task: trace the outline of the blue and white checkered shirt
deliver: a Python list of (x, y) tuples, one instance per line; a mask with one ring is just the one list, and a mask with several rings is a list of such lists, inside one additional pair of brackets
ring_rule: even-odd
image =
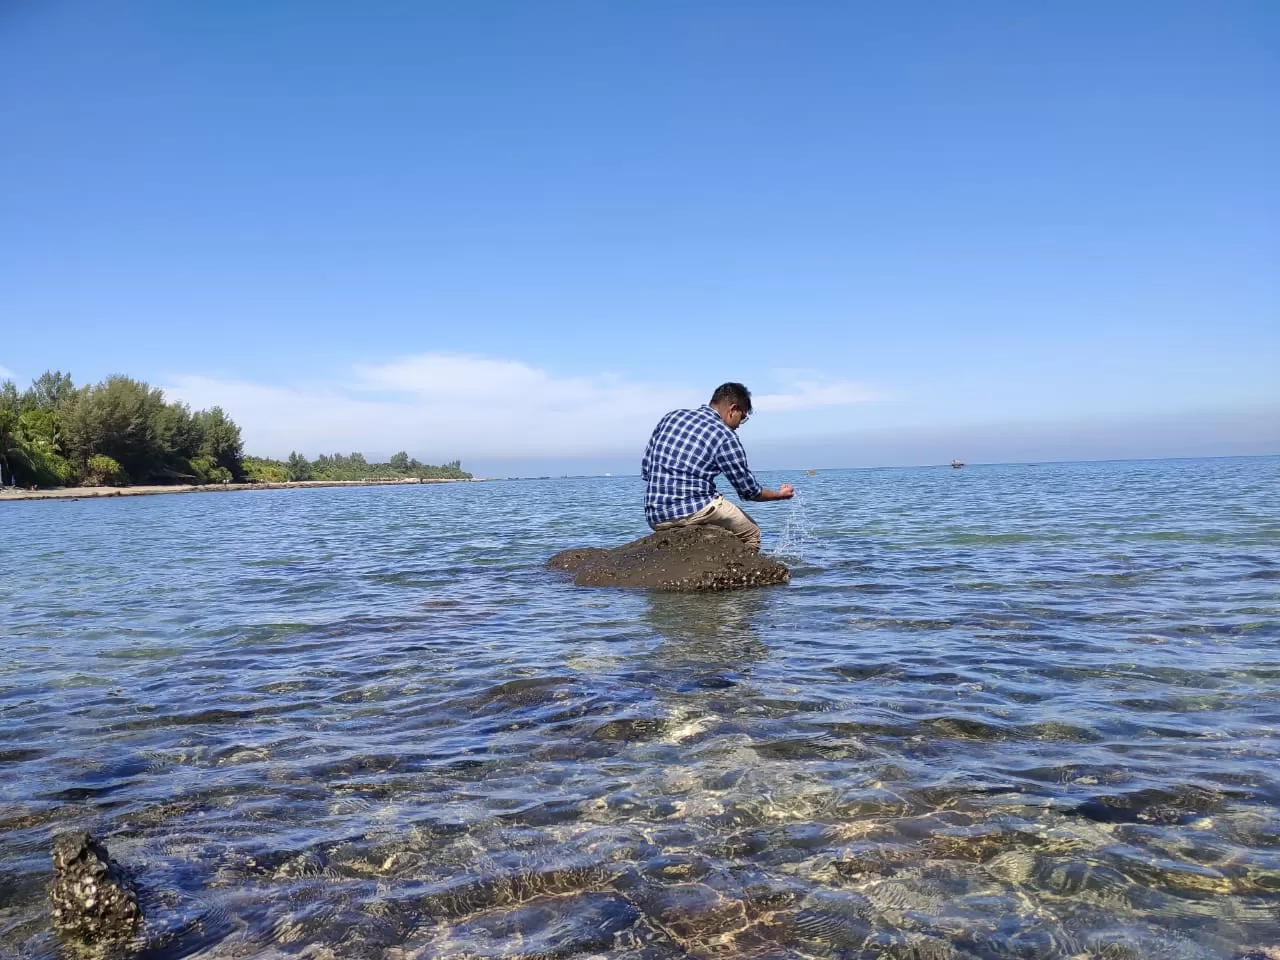
[(672, 411), (662, 418), (651, 436), (642, 461), (642, 476), (646, 482), (645, 503), (646, 518), (651, 526), (687, 517), (705, 508), (717, 493), (713, 477), (722, 472), (744, 501), (756, 500), (762, 489), (749, 469), (745, 452), (735, 432), (724, 423), (717, 412), (707, 404), (696, 409)]

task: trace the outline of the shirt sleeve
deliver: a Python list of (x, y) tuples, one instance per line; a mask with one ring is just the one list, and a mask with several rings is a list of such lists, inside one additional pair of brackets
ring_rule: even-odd
[(655, 434), (651, 436), (644, 453), (641, 466), (642, 477), (646, 482), (650, 480), (650, 476), (652, 461), (652, 456), (654, 445), (654, 439), (656, 436), (656, 430)]
[(717, 465), (744, 501), (755, 501), (763, 490), (749, 468), (744, 448), (736, 435), (732, 433), (722, 444), (717, 457)]

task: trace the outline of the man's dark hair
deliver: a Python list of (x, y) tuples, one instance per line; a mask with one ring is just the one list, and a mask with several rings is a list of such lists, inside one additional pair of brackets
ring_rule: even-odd
[(734, 382), (727, 382), (717, 387), (712, 396), (710, 403), (714, 405), (726, 401), (737, 406), (749, 415), (752, 411), (751, 393), (742, 383)]

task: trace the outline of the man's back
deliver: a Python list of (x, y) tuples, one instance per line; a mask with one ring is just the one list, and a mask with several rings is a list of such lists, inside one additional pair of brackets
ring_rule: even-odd
[(645, 505), (646, 517), (651, 525), (678, 520), (704, 509), (716, 494), (714, 475), (724, 473), (744, 500), (754, 499), (761, 489), (748, 467), (745, 453), (736, 435), (711, 406), (703, 406), (695, 409), (671, 411), (660, 420), (651, 437), (642, 462), (642, 474), (646, 482)]

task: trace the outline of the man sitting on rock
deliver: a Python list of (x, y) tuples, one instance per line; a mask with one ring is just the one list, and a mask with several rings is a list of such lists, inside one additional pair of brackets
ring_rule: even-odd
[(671, 411), (660, 420), (649, 441), (642, 462), (642, 475), (646, 483), (645, 502), (646, 519), (655, 532), (702, 522), (725, 527), (757, 553), (760, 548), (760, 528), (743, 510), (725, 500), (716, 490), (714, 477), (722, 472), (744, 501), (768, 501), (789, 499), (794, 495), (792, 485), (784, 484), (777, 490), (762, 488), (749, 469), (745, 452), (735, 432), (752, 415), (751, 395), (742, 383), (730, 382), (717, 387), (707, 406)]

